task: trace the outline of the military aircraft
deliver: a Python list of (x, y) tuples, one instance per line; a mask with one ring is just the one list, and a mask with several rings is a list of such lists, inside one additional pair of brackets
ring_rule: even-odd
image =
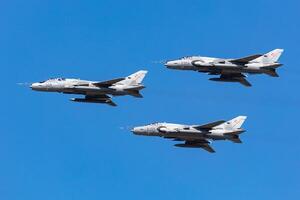
[(144, 89), (145, 87), (142, 82), (148, 71), (142, 70), (124, 78), (118, 78), (110, 80), (98, 82), (96, 81), (91, 81), (76, 79), (57, 78), (49, 80), (31, 84), (32, 90), (48, 92), (57, 92), (67, 94), (74, 94), (85, 95), (85, 98), (73, 98), (69, 100), (76, 102), (95, 103), (102, 103), (107, 104), (112, 106), (116, 106), (109, 95), (116, 96), (130, 95), (139, 98), (144, 97), (140, 94), (140, 90)]
[(165, 64), (166, 67), (170, 69), (185, 70), (191, 70), (206, 73), (210, 75), (220, 75), (220, 77), (210, 78), (209, 80), (213, 81), (226, 82), (236, 82), (240, 83), (245, 86), (250, 87), (251, 85), (246, 79), (247, 76), (243, 73), (254, 74), (266, 74), (273, 77), (278, 77), (280, 76), (276, 73), (276, 69), (283, 65), (277, 62), (284, 50), (282, 49), (276, 49), (264, 55), (258, 54), (249, 56), (241, 58), (235, 59), (228, 59), (208, 57), (194, 56), (183, 57), (183, 58), (177, 60), (167, 61)]
[(136, 127), (131, 130), (134, 134), (138, 135), (151, 136), (157, 136), (176, 141), (184, 141), (184, 143), (176, 144), (174, 145), (177, 147), (198, 148), (202, 148), (207, 151), (213, 153), (215, 152), (213, 148), (209, 145), (211, 143), (210, 140), (229, 140), (235, 143), (243, 143), (238, 136), (242, 133), (246, 131), (241, 127), (247, 117), (245, 116), (239, 116), (229, 121), (222, 120), (202, 125), (186, 125), (166, 123), (155, 123), (148, 125), (144, 126)]

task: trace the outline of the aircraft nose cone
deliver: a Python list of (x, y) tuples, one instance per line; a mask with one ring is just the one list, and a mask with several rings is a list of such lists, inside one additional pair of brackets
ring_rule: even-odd
[(137, 128), (135, 127), (131, 129), (131, 132), (135, 134), (137, 133)]
[(34, 83), (30, 85), (30, 88), (33, 90), (37, 90), (39, 88), (39, 84), (38, 83)]
[(171, 68), (172, 69), (177, 67), (179, 63), (179, 61), (175, 60), (171, 61), (167, 61), (164, 65), (168, 68)]
[(36, 88), (36, 83), (34, 83), (30, 85), (31, 90), (32, 89)]
[(135, 128), (131, 129), (131, 132), (137, 135), (139, 135), (143, 133), (144, 129), (141, 127), (133, 127)]
[(171, 66), (170, 62), (168, 60), (164, 65), (168, 68), (169, 67)]

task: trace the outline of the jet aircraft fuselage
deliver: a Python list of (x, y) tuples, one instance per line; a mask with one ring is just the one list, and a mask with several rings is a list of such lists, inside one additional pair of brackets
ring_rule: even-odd
[(57, 78), (55, 79), (49, 79), (49, 80), (37, 83), (34, 83), (30, 86), (33, 90), (47, 92), (56, 92), (63, 93), (76, 94), (80, 94), (84, 95), (88, 93), (89, 94), (109, 94), (115, 96), (119, 96), (126, 95), (129, 93), (125, 90), (140, 90), (144, 88), (144, 86), (138, 85), (129, 85), (131, 86), (123, 85), (118, 85), (118, 84), (107, 87), (98, 87), (93, 84), (93, 83), (97, 83), (93, 81), (88, 81), (77, 79), (73, 79)]
[[(135, 127), (132, 131), (137, 135), (151, 136), (168, 137), (176, 138), (177, 137), (181, 137), (187, 139), (203, 139), (203, 138), (215, 140), (222, 140), (231, 139), (233, 135), (229, 135), (228, 136), (227, 131), (219, 129), (214, 129), (208, 130), (202, 129), (196, 129), (197, 125), (186, 125), (167, 123), (155, 123), (148, 125), (139, 127)], [(235, 132), (237, 134), (243, 133), (245, 130), (241, 129), (236, 129)]]
[(283, 64), (277, 63), (249, 63), (245, 64), (230, 62), (232, 61), (218, 58), (213, 58), (196, 56), (192, 56), (190, 57), (185, 57), (181, 59), (177, 60), (169, 61), (165, 64), (167, 68), (181, 70), (190, 70), (202, 72), (215, 72), (217, 73), (223, 71), (221, 72), (236, 73), (249, 73), (253, 74), (268, 73), (268, 69), (266, 68), (261, 68), (264, 67), (269, 67), (274, 68), (279, 67)]
[(189, 70), (207, 73), (210, 75), (221, 75), (217, 78), (210, 78), (209, 80), (215, 81), (228, 82), (238, 82), (248, 87), (252, 85), (246, 80), (245, 73), (250, 74), (266, 74), (273, 77), (279, 77), (275, 70), (283, 64), (277, 62), (283, 51), (282, 49), (276, 49), (266, 54), (262, 55), (259, 54), (237, 59), (228, 59), (208, 57), (194, 56), (184, 57), (180, 59), (168, 61), (165, 64), (166, 67), (170, 69), (181, 70)]
[(142, 98), (142, 94), (141, 96), (140, 91), (146, 87), (141, 83), (148, 71), (141, 70), (127, 77), (123, 78), (119, 78), (100, 82), (75, 79), (56, 78), (45, 81), (34, 83), (30, 86), (32, 90), (46, 92), (56, 92), (68, 94), (74, 94), (85, 95), (85, 98), (72, 98), (71, 101), (79, 102), (94, 103), (104, 103), (108, 104), (112, 106), (116, 106), (109, 95), (116, 96), (130, 95), (135, 97)]
[(198, 148), (202, 148), (210, 152), (214, 152), (214, 150), (209, 146), (210, 142), (209, 140), (229, 140), (235, 143), (241, 143), (241, 140), (239, 139), (239, 135), (246, 131), (241, 128), (242, 125), (246, 119), (246, 116), (240, 116), (228, 121), (221, 120), (203, 125), (187, 125), (168, 123), (154, 123), (144, 126), (139, 126), (132, 129), (132, 132), (137, 135), (150, 136), (157, 136), (169, 139), (173, 139), (175, 141), (185, 141), (185, 143), (177, 144), (174, 146), (181, 147)]

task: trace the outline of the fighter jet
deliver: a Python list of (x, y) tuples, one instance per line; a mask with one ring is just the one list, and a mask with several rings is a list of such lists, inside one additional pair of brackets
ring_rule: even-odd
[(130, 95), (139, 98), (144, 97), (140, 94), (140, 90), (144, 89), (145, 87), (142, 82), (148, 71), (142, 70), (124, 78), (118, 78), (106, 81), (96, 82), (98, 81), (91, 81), (76, 79), (57, 78), (32, 84), (31, 86), (32, 90), (38, 91), (49, 92), (57, 92), (67, 94), (74, 94), (85, 95), (85, 98), (73, 98), (69, 100), (76, 102), (95, 103), (102, 103), (107, 104), (111, 106), (116, 106), (116, 104), (111, 100), (111, 96), (117, 96)]
[(229, 140), (235, 143), (243, 143), (238, 136), (242, 133), (246, 131), (241, 127), (247, 117), (245, 116), (240, 116), (228, 121), (223, 120), (201, 125), (186, 125), (167, 123), (153, 123), (149, 125), (144, 126), (136, 127), (131, 130), (134, 134), (138, 135), (151, 136), (157, 136), (176, 141), (184, 141), (184, 143), (175, 144), (176, 147), (197, 148), (201, 148), (213, 154), (215, 151), (209, 144), (211, 143), (210, 140)]
[(228, 59), (208, 57), (194, 56), (183, 57), (183, 58), (177, 60), (167, 61), (165, 64), (166, 67), (170, 69), (185, 70), (191, 70), (206, 73), (210, 75), (220, 75), (220, 77), (210, 78), (209, 80), (213, 81), (226, 82), (236, 82), (240, 83), (245, 86), (250, 87), (251, 85), (246, 79), (245, 73), (252, 74), (266, 74), (273, 77), (278, 77), (280, 76), (276, 73), (276, 69), (283, 65), (277, 62), (284, 50), (282, 49), (276, 49), (264, 55), (258, 54), (249, 56), (241, 58), (235, 59)]

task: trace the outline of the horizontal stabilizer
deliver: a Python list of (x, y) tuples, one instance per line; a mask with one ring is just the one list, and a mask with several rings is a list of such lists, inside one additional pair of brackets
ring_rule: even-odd
[(142, 94), (138, 91), (140, 90), (124, 90), (127, 91), (129, 95), (139, 98), (143, 98)]
[(265, 71), (264, 73), (272, 77), (279, 77), (278, 73), (277, 73), (275, 68), (263, 67), (261, 68), (266, 70)]
[(137, 98), (143, 98), (143, 95), (139, 93), (133, 93), (129, 94)]
[(230, 138), (227, 139), (235, 143), (242, 143), (242, 142), (238, 136)]

